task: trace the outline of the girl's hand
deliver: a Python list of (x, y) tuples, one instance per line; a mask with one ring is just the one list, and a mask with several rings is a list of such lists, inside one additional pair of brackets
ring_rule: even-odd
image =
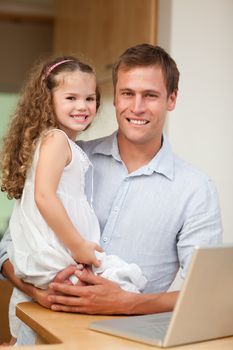
[(79, 244), (79, 245), (77, 249), (76, 250), (72, 252), (74, 258), (77, 262), (90, 265), (94, 265), (95, 267), (99, 267), (101, 263), (101, 261), (100, 261), (96, 258), (95, 251), (102, 252), (103, 252), (102, 248), (96, 243), (90, 241), (84, 240)]

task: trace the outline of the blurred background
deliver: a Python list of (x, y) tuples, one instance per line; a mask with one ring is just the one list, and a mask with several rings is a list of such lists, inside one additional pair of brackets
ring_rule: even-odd
[[(95, 66), (102, 93), (102, 105), (95, 122), (92, 127), (82, 134), (82, 139), (90, 139), (109, 134), (116, 129), (116, 125), (112, 100), (111, 69), (114, 61), (127, 47), (139, 43), (146, 42), (159, 45), (165, 48), (176, 61), (181, 74), (180, 87), (176, 110), (168, 116), (166, 131), (176, 153), (208, 174), (215, 184), (219, 194), (224, 230), (224, 242), (233, 242), (232, 200), (233, 196), (233, 137), (232, 87), (233, 77), (233, 0), (77, 0), (0, 0), (0, 138), (4, 135), (10, 115), (15, 107), (20, 89), (29, 69), (35, 60), (51, 53), (60, 54), (77, 54), (84, 60)], [(0, 236), (4, 233), (12, 209), (13, 201), (9, 201), (4, 193), (0, 193)]]

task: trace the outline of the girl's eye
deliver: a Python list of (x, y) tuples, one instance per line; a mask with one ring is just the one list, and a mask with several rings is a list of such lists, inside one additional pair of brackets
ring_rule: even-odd
[(89, 97), (85, 100), (92, 102), (92, 101), (96, 101), (96, 98), (93, 96)]
[(69, 100), (73, 100), (71, 101), (75, 100), (75, 97), (73, 96), (68, 96), (67, 99)]

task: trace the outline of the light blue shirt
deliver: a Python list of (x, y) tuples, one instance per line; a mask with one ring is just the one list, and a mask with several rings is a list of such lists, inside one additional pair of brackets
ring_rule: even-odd
[[(144, 293), (155, 293), (166, 291), (174, 279), (180, 266), (184, 278), (192, 254), (193, 246), (217, 245), (221, 240), (222, 231), (220, 213), (216, 191), (214, 185), (207, 176), (173, 154), (169, 142), (165, 136), (160, 150), (152, 160), (145, 166), (129, 174), (126, 167), (120, 157), (117, 142), (117, 133), (112, 135), (101, 139), (78, 143), (88, 155), (94, 167), (94, 182), (91, 186), (91, 172), (88, 173), (86, 190), (89, 198), (93, 187), (94, 208), (100, 223), (101, 233), (101, 244), (107, 254), (113, 254), (117, 255), (129, 263), (133, 262), (139, 265), (148, 280)], [(0, 245), (0, 259), (1, 263), (7, 258), (5, 245), (10, 237), (6, 234)]]
[(149, 281), (145, 289), (146, 293), (166, 291), (173, 281), (180, 266), (184, 278), (192, 252), (194, 246), (214, 245), (220, 242), (222, 231), (220, 213), (216, 191), (214, 185), (206, 175), (201, 172), (174, 155), (165, 135), (162, 147), (153, 159), (145, 166), (129, 174), (126, 167), (120, 158), (117, 142), (117, 133), (108, 137), (80, 144), (89, 157), (94, 167), (94, 208), (100, 223), (101, 233), (101, 244), (107, 254), (116, 254), (129, 263), (133, 262), (138, 264)]

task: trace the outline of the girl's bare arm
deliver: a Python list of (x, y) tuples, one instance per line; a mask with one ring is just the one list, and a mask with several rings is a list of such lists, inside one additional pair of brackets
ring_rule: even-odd
[(47, 223), (59, 238), (72, 253), (74, 259), (82, 263), (89, 264), (93, 264), (98, 267), (100, 262), (96, 259), (94, 251), (102, 249), (97, 244), (84, 240), (71, 221), (63, 205), (56, 192), (62, 173), (71, 160), (71, 150), (66, 138), (61, 132), (55, 131), (48, 134), (42, 142), (40, 149), (40, 153), (36, 171), (35, 184), (35, 202), (41, 214)]

